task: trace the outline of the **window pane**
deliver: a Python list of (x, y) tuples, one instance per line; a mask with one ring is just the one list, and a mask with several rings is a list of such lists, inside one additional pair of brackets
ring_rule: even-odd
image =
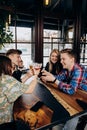
[(15, 44), (14, 43), (10, 43), (9, 45), (9, 43), (5, 43), (3, 48), (3, 45), (0, 51), (0, 53), (6, 53), (7, 51), (7, 50), (11, 49), (15, 49)]
[(21, 50), (22, 52), (22, 54), (27, 54), (31, 55), (31, 44), (27, 43), (28, 44), (24, 43), (18, 43), (17, 46), (17, 48)]
[(54, 48), (58, 49), (58, 44), (60, 40), (60, 36), (61, 32), (60, 30), (56, 30), (44, 29), (43, 40), (44, 44), (43, 45), (43, 65), (44, 67), (49, 60), (49, 57), (51, 52)]
[(49, 61), (49, 57), (44, 57), (43, 60), (43, 67), (45, 67), (47, 62)]
[(31, 44), (21, 43), (19, 44), (17, 44), (17, 48), (21, 50), (22, 51), (22, 55), (21, 56), (24, 62), (24, 65), (26, 68), (29, 67), (29, 63), (31, 60)]
[(29, 64), (31, 61), (31, 55), (21, 55), (21, 57), (24, 63), (25, 68), (29, 68)]
[(19, 48), (22, 52), (22, 56), (21, 54), (25, 67), (27, 67), (29, 63), (30, 60), (31, 62), (32, 55), (32, 51), (31, 53), (32, 49), (31, 46), (32, 48), (31, 37), (31, 28), (20, 27), (16, 27), (17, 31), (17, 42), (15, 42), (15, 35), (16, 31), (14, 26), (10, 26), (10, 30), (13, 34), (13, 43), (8, 44), (10, 43), (6, 43), (4, 47), (2, 47), (2, 50), (1, 48), (0, 53), (6, 53), (7, 50), (12, 49), (16, 49), (16, 46), (18, 50)]
[(12, 37), (14, 43), (15, 41), (15, 27), (13, 26), (11, 26), (9, 27), (11, 32), (12, 32), (13, 36), (13, 39)]
[(44, 48), (43, 52), (44, 54), (42, 55), (46, 56), (49, 56), (51, 51), (51, 44), (44, 44)]
[(58, 44), (53, 44), (53, 49), (56, 49), (54, 48), (58, 49)]
[[(20, 27), (16, 27), (17, 31), (17, 42), (31, 42), (31, 28)], [(10, 30), (13, 34), (13, 40), (15, 43), (15, 33), (16, 31), (14, 26), (10, 26)]]
[(19, 27), (17, 27), (17, 42), (31, 42), (31, 34), (30, 31), (31, 33), (31, 28)]

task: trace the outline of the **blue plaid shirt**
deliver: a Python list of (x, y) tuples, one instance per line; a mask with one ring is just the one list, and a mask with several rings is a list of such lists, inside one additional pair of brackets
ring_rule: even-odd
[(56, 78), (60, 81), (58, 85), (58, 88), (64, 92), (70, 94), (70, 95), (74, 94), (77, 90), (78, 88), (83, 90), (87, 91), (87, 68), (85, 68), (82, 66), (78, 64), (75, 64), (70, 72), (66, 71), (68, 70), (63, 70), (61, 73), (56, 76)]

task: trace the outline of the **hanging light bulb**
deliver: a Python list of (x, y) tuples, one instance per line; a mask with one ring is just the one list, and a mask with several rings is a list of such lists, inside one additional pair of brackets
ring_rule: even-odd
[(45, 6), (49, 6), (51, 2), (51, 0), (44, 0), (44, 4)]
[(11, 24), (11, 14), (9, 14), (9, 24)]
[(6, 22), (6, 33), (8, 30), (8, 22)]
[(49, 0), (45, 0), (45, 5), (48, 5), (49, 4)]

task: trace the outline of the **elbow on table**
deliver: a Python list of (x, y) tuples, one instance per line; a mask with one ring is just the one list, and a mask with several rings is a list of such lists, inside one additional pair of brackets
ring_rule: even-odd
[(74, 95), (76, 91), (74, 89), (70, 89), (68, 90), (64, 90), (64, 92), (70, 95)]

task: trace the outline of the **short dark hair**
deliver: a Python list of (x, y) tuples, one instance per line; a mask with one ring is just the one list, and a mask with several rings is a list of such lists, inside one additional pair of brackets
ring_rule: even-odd
[(10, 49), (6, 52), (6, 56), (8, 56), (12, 54), (17, 54), (21, 55), (22, 53), (22, 51), (17, 49)]

